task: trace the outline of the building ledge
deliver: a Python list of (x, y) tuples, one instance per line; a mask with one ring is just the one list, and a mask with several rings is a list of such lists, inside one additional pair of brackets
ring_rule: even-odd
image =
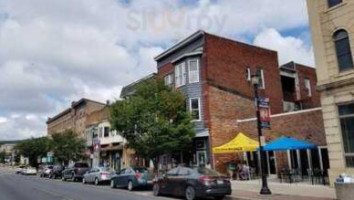
[(328, 83), (319, 84), (317, 87), (317, 90), (321, 92), (323, 91), (330, 90), (346, 86), (350, 85), (354, 85), (354, 79), (352, 78), (348, 78), (346, 79), (335, 81)]
[[(285, 116), (297, 114), (310, 112), (322, 110), (321, 106), (316, 108), (308, 109), (296, 111), (284, 113), (276, 114), (269, 116), (272, 118), (280, 117)], [(254, 121), (258, 120), (254, 117), (255, 118), (241, 119), (237, 119), (237, 123), (242, 123)]]

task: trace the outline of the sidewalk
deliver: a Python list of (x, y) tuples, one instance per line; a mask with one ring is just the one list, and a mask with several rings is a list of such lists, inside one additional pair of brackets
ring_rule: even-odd
[(232, 186), (233, 192), (232, 197), (238, 199), (243, 200), (247, 199), (248, 200), (252, 199), (253, 200), (269, 199), (276, 200), (328, 200), (335, 199), (335, 193), (334, 189), (328, 186), (316, 185), (312, 185), (304, 183), (293, 184), (269, 182), (268, 184), (271, 191), (273, 195), (260, 195), (259, 193), (261, 186), (261, 180), (253, 180), (251, 181), (232, 181)]

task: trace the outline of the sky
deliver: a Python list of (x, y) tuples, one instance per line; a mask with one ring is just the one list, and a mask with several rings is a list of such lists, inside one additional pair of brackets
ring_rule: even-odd
[(156, 71), (156, 64), (153, 58), (170, 46), (198, 30), (202, 30), (225, 37), (278, 51), (279, 64), (293, 61), (314, 67), (314, 61), (305, 0), (192, 0), (74, 0), (10, 0), (0, 0), (0, 140), (21, 139), (46, 135), (46, 119), (69, 107), (72, 101), (76, 101), (83, 97), (103, 102), (118, 99), (122, 87), (148, 74)]

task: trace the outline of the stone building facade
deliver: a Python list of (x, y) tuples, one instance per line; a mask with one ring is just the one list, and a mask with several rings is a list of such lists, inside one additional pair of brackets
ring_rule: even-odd
[(83, 98), (76, 102), (72, 102), (71, 107), (66, 109), (53, 117), (49, 117), (47, 121), (47, 135), (51, 135), (57, 133), (61, 133), (67, 130), (71, 130), (83, 137), (85, 137), (86, 123), (86, 119), (89, 114), (97, 110), (102, 109), (106, 104)]
[(346, 173), (354, 175), (354, 78), (353, 53), (354, 49), (354, 1), (350, 0), (308, 0), (307, 4), (312, 34), (312, 38), (315, 52), (315, 57), (318, 81), (318, 89), (321, 94), (321, 102), (323, 110), (323, 118), (328, 146), (331, 169), (329, 173), (332, 184), (339, 174)]

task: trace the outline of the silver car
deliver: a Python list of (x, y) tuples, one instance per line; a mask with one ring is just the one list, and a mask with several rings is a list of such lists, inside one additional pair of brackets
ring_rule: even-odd
[(115, 173), (114, 171), (109, 169), (110, 168), (103, 167), (99, 167), (97, 168), (93, 168), (84, 174), (82, 181), (83, 184), (89, 183), (93, 183), (96, 185), (98, 185), (102, 183), (109, 183), (112, 175), (116, 174)]

